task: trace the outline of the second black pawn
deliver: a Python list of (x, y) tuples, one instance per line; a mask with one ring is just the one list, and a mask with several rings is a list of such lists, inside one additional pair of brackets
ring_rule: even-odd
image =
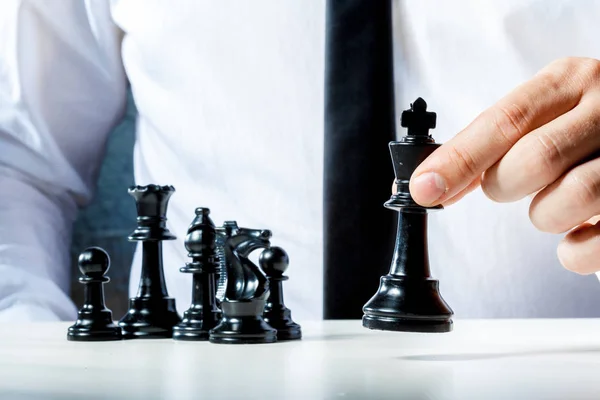
[(261, 268), (265, 273), (269, 281), (270, 294), (265, 307), (264, 316), (265, 321), (272, 327), (277, 330), (277, 341), (300, 339), (302, 335), (300, 326), (292, 320), (291, 311), (284, 305), (283, 290), (283, 281), (288, 280), (287, 276), (283, 275), (289, 265), (289, 258), (286, 252), (280, 247), (273, 246), (263, 251), (259, 257), (259, 263)]
[(112, 317), (112, 312), (105, 306), (103, 285), (110, 280), (105, 275), (110, 266), (110, 259), (107, 253), (103, 249), (96, 247), (91, 247), (82, 252), (78, 260), (79, 268), (83, 276), (79, 278), (80, 282), (85, 285), (84, 292), (84, 302), (83, 306), (78, 313), (78, 318), (75, 324), (68, 329), (67, 339), (71, 341), (103, 341), (118, 340), (122, 339), (121, 328), (114, 323)]

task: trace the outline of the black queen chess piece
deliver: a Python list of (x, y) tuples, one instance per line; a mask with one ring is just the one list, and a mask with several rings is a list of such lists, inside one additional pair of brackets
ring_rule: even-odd
[(398, 212), (398, 224), (396, 242), (393, 257), (388, 275), (382, 277), (378, 291), (363, 307), (364, 315), (362, 321), (364, 327), (377, 330), (421, 332), (450, 332), (452, 328), (452, 311), (439, 293), (439, 282), (431, 277), (428, 251), (427, 220), (428, 212), (443, 206), (429, 208), (420, 206), (413, 199), (409, 191), (409, 181), (414, 170), (439, 146), (428, 132), (436, 127), (436, 113), (427, 112), (427, 103), (419, 97), (401, 116), (401, 126), (408, 128), (407, 134), (399, 141), (390, 142), (389, 146), (395, 174), (396, 191), (383, 206)]
[(284, 274), (289, 265), (289, 256), (282, 247), (272, 246), (262, 251), (259, 257), (259, 265), (266, 275), (268, 279), (270, 292), (267, 301), (264, 312), (264, 318), (267, 323), (277, 331), (277, 341), (301, 339), (302, 335), (301, 330), (301, 326), (293, 321), (291, 315), (291, 311), (284, 305), (283, 286), (283, 282), (289, 278)]
[(192, 299), (190, 308), (184, 312), (182, 321), (173, 328), (173, 340), (201, 341), (209, 339), (209, 331), (216, 326), (221, 313), (216, 304), (216, 287), (219, 262), (216, 247), (216, 228), (210, 216), (210, 209), (199, 206), (195, 211), (196, 216), (188, 229), (185, 241), (185, 246), (192, 261), (179, 270), (183, 273), (191, 273), (193, 282), (192, 293)]
[(102, 249), (98, 247), (91, 247), (84, 250), (80, 255), (78, 259), (78, 266), (83, 276), (78, 279), (84, 286), (84, 302), (82, 307), (78, 312), (78, 318), (75, 324), (68, 328), (67, 339), (71, 341), (109, 341), (122, 339), (121, 328), (114, 323), (112, 317), (112, 312), (105, 306), (104, 291), (103, 285), (111, 280), (105, 275), (110, 267), (110, 259), (108, 254)]
[(222, 313), (218, 325), (209, 332), (209, 339), (210, 343), (227, 344), (246, 344), (273, 343), (277, 341), (277, 331), (266, 322), (263, 315), (269, 290), (268, 279), (262, 272), (249, 258), (250, 253), (258, 249), (267, 249), (270, 245), (271, 232), (269, 230), (253, 229), (239, 227), (235, 221), (226, 221), (223, 226), (217, 229), (217, 234), (221, 236), (222, 250), (227, 277), (224, 297), (220, 304)]
[(162, 241), (177, 239), (166, 227), (166, 218), (168, 202), (175, 190), (173, 186), (146, 185), (129, 187), (128, 193), (135, 199), (137, 212), (137, 228), (129, 237), (129, 241), (142, 241), (142, 254), (141, 277), (137, 295), (129, 300), (129, 309), (126, 315), (119, 322), (124, 338), (172, 338), (173, 328), (181, 319), (177, 312), (175, 299), (169, 297), (164, 275), (162, 248)]

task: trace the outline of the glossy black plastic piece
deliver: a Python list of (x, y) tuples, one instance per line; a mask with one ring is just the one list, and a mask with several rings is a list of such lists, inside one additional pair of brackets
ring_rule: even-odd
[(398, 212), (398, 223), (396, 240), (393, 257), (388, 275), (381, 277), (379, 291), (363, 306), (363, 326), (370, 329), (396, 331), (425, 332), (448, 332), (452, 330), (452, 311), (440, 294), (438, 281), (431, 277), (428, 252), (427, 213), (442, 206), (430, 208), (422, 207), (415, 202), (409, 192), (409, 180), (415, 168), (439, 146), (428, 132), (436, 126), (436, 113), (427, 112), (427, 105), (423, 99), (419, 98), (402, 115), (402, 126), (408, 128), (408, 134), (399, 141), (389, 143), (390, 151), (396, 178), (397, 190), (384, 205)]
[(225, 297), (221, 304), (222, 315), (218, 325), (210, 331), (209, 340), (213, 343), (241, 344), (260, 343), (271, 343), (276, 341), (276, 331), (265, 322), (263, 315), (268, 294), (268, 280), (262, 272), (248, 257), (253, 250), (270, 247), (271, 232), (267, 230), (251, 229), (238, 227), (235, 221), (224, 222), (223, 228), (217, 228), (217, 233), (223, 236), (223, 251), (227, 275), (227, 284), (225, 290)]
[(222, 318), (217, 326), (210, 333), (210, 342), (220, 344), (250, 344), (273, 343), (277, 341), (277, 331), (268, 324), (264, 319), (262, 315), (265, 305), (264, 300), (251, 300), (226, 300), (221, 303), (222, 313)]
[(195, 211), (196, 216), (188, 229), (185, 241), (185, 246), (192, 261), (180, 269), (181, 272), (193, 274), (192, 303), (189, 309), (184, 312), (182, 321), (173, 328), (173, 340), (203, 341), (209, 339), (209, 331), (216, 326), (220, 318), (220, 311), (217, 307), (215, 294), (216, 276), (218, 269), (218, 258), (216, 254), (216, 228), (210, 216), (210, 209), (199, 206)]
[(172, 338), (173, 327), (181, 321), (176, 309), (175, 299), (169, 297), (164, 276), (162, 248), (162, 241), (175, 239), (166, 226), (166, 218), (168, 202), (175, 189), (171, 186), (148, 185), (130, 187), (129, 194), (135, 199), (138, 216), (137, 221), (137, 229), (129, 236), (129, 241), (142, 241), (142, 260), (140, 284), (136, 297), (130, 299), (128, 312), (119, 322), (124, 338)]
[[(401, 126), (408, 128), (407, 134), (398, 141), (390, 142), (389, 147), (394, 171), (397, 190), (385, 204), (386, 208), (404, 212), (420, 212), (423, 208), (414, 201), (409, 191), (409, 184), (411, 176), (416, 167), (420, 164), (440, 146), (429, 133), (429, 130), (436, 127), (436, 114), (432, 112), (427, 112), (427, 105), (423, 99), (419, 98), (411, 105), (411, 109), (402, 112)], [(428, 209), (439, 209), (444, 208), (440, 205)]]
[(122, 339), (121, 328), (114, 323), (112, 317), (112, 312), (105, 305), (104, 290), (103, 285), (111, 280), (105, 276), (110, 267), (110, 260), (109, 256), (103, 249), (96, 247), (90, 247), (80, 254), (78, 261), (79, 269), (83, 276), (79, 278), (80, 282), (85, 285), (84, 292), (84, 302), (82, 307), (78, 312), (78, 318), (74, 325), (68, 328), (67, 339), (71, 341), (110, 341)]
[(266, 275), (268, 279), (270, 292), (264, 311), (264, 320), (271, 326), (277, 330), (277, 341), (292, 340), (296, 340), (302, 338), (301, 326), (293, 321), (291, 315), (291, 311), (284, 305), (283, 286), (283, 281), (288, 280), (287, 276), (283, 275), (289, 266), (289, 258), (287, 253), (281, 247), (272, 246), (261, 253), (259, 257), (259, 265)]

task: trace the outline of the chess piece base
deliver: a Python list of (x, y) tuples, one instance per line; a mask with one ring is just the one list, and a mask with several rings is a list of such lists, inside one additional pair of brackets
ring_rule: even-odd
[[(204, 316), (201, 308), (197, 310), (185, 310), (182, 322), (173, 327), (173, 340), (196, 341), (205, 341), (209, 340), (209, 332), (216, 324), (216, 322), (207, 325), (204, 320)], [(217, 315), (214, 315), (214, 321), (217, 321)]]
[(291, 318), (291, 313), (289, 309), (285, 308), (284, 310), (270, 310), (265, 312), (264, 319), (266, 323), (277, 331), (276, 337), (278, 341), (296, 340), (301, 339), (302, 335), (301, 326), (293, 321)]
[(300, 340), (302, 337), (301, 327), (297, 324), (294, 323), (293, 326), (286, 326), (285, 328), (279, 329), (275, 328), (277, 332), (276, 336), (278, 341)]
[(143, 298), (131, 298), (128, 313), (120, 320), (119, 325), (122, 329), (123, 338), (128, 339), (136, 338), (145, 339), (150, 339), (171, 338), (173, 334), (173, 327), (181, 321), (181, 319), (177, 312), (174, 298), (161, 298), (157, 299)]
[(422, 333), (446, 333), (452, 331), (453, 324), (452, 320), (446, 321), (434, 321), (403, 318), (390, 318), (365, 315), (362, 319), (363, 327), (374, 330)]
[(67, 339), (70, 341), (101, 341), (122, 340), (122, 335), (121, 328), (112, 322), (112, 313), (108, 310), (104, 310), (95, 315), (81, 311), (79, 312), (78, 319), (74, 325), (68, 328)]
[(172, 337), (174, 340), (191, 341), (205, 341), (209, 340), (209, 330), (203, 328), (203, 324), (200, 322), (198, 323), (183, 323), (178, 325), (173, 328), (173, 333)]
[(268, 325), (262, 318), (245, 317), (230, 319), (224, 318), (217, 327), (210, 331), (209, 339), (211, 343), (224, 344), (248, 344), (273, 343), (277, 341), (277, 331)]
[(364, 314), (362, 321), (364, 327), (371, 329), (378, 330), (436, 333), (450, 332), (453, 326), (452, 317), (453, 313), (439, 293), (439, 281), (429, 278), (413, 279), (400, 276), (387, 275), (381, 278), (379, 290), (363, 308)]
[(273, 343), (277, 341), (277, 331), (267, 323), (262, 316), (265, 304), (265, 300), (255, 299), (244, 301), (228, 301), (226, 300), (221, 303), (223, 313), (223, 317), (217, 326), (211, 330), (209, 339), (211, 343), (226, 344), (246, 344)]
[(105, 341), (122, 340), (123, 338), (121, 333), (121, 329), (117, 325), (105, 327), (101, 330), (91, 329), (87, 327), (79, 326), (74, 325), (68, 329), (67, 339), (70, 341)]

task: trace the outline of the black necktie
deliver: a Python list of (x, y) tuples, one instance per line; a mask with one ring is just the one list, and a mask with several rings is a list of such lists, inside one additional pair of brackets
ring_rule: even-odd
[(326, 36), (324, 180), (324, 319), (354, 319), (362, 317), (362, 307), (376, 291), (381, 277), (389, 268), (395, 236), (396, 214), (384, 209), (383, 204), (389, 198), (394, 177), (387, 144), (395, 138), (395, 112), (394, 108), (391, 0), (327, 0)]

